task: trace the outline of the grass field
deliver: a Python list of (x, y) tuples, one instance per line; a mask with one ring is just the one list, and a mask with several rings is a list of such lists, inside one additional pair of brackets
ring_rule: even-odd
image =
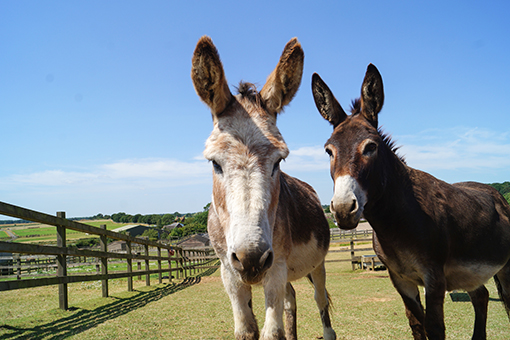
[[(13, 232), (19, 237), (13, 242), (29, 243), (52, 242), (56, 242), (56, 227), (40, 224), (31, 223), (29, 224), (19, 224), (7, 227)], [(116, 223), (110, 220), (106, 220), (90, 221), (86, 220), (80, 222), (82, 223), (96, 227), (105, 224), (109, 231), (128, 224), (122, 223)], [(69, 241), (75, 241), (82, 238), (100, 237), (96, 235), (90, 235), (80, 232), (67, 229), (66, 232), (66, 239)], [(7, 237), (8, 235), (4, 231), (0, 231), (0, 237)], [(6, 229), (6, 226), (2, 227)]]
[[(210, 275), (198, 278), (192, 282), (176, 282), (144, 287), (144, 281), (135, 281), (135, 292), (126, 292), (127, 282), (123, 280), (110, 281), (110, 298), (101, 298), (101, 285), (97, 282), (69, 284), (69, 311), (58, 310), (58, 295), (56, 286), (33, 288), (15, 291), (0, 292), (1, 307), (0, 312), (0, 339), (157, 339), (233, 339), (233, 319), (230, 303), (222, 285), (218, 270)], [(412, 339), (403, 305), (400, 298), (391, 284), (386, 271), (351, 271), (349, 262), (327, 263), (327, 286), (333, 300), (332, 323), (339, 339)], [(307, 280), (302, 279), (293, 283), (297, 294), (298, 316), (298, 333), (300, 339), (318, 339), (322, 334), (320, 319), (313, 297), (313, 289)], [(474, 313), (470, 302), (465, 300), (465, 293), (457, 293), (458, 301), (453, 301), (450, 294), (445, 299), (445, 316), (448, 339), (470, 339), (474, 320)], [(488, 325), (488, 339), (510, 339), (510, 324), (492, 280), (487, 284), (490, 294)], [(264, 301), (262, 287), (253, 287), (254, 310), (261, 328), (264, 320)], [(330, 253), (328, 259), (345, 258), (349, 253)]]

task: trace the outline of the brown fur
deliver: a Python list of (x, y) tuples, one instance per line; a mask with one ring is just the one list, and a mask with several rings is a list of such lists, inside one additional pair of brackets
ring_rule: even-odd
[[(387, 267), (394, 286), (402, 297), (414, 339), (445, 339), (443, 307), (445, 291), (459, 289), (468, 291), (475, 310), (475, 323), (473, 339), (485, 339), (488, 296), (484, 283), (493, 275), (499, 284), (498, 289), (509, 314), (510, 298), (510, 207), (503, 197), (493, 188), (487, 185), (473, 182), (458, 183), (451, 185), (422, 171), (411, 168), (396, 154), (394, 144), (377, 130), (377, 115), (382, 106), (384, 97), (381, 78), (375, 66), (369, 65), (363, 84), (361, 101), (355, 107), (352, 115), (348, 116), (329, 102), (333, 95), (317, 74), (312, 81), (314, 97), (323, 117), (334, 125), (334, 131), (325, 146), (331, 155), (331, 173), (334, 180), (340, 175), (350, 175), (360, 185), (367, 198), (366, 204), (362, 207), (364, 216), (374, 229), (374, 248), (379, 258)], [(426, 286), (426, 309), (421, 305), (418, 285)], [(336, 214), (340, 226), (344, 226), (343, 215)], [(347, 227), (356, 227), (349, 223)]]

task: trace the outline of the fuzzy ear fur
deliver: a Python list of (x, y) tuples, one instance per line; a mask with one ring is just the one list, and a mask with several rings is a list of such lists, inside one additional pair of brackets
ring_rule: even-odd
[(260, 92), (262, 98), (265, 102), (265, 106), (270, 113), (277, 114), (292, 100), (300, 85), (303, 71), (304, 57), (304, 53), (300, 43), (298, 42), (297, 38), (292, 38), (286, 45), (283, 51), (278, 64), (272, 73), (268, 77), (266, 83)]
[(328, 121), (332, 124), (334, 128), (346, 119), (347, 115), (340, 105), (327, 85), (316, 72), (312, 76), (312, 91), (315, 103), (318, 110), (321, 115)]
[(376, 129), (378, 125), (378, 114), (382, 108), (384, 101), (384, 94), (382, 78), (378, 70), (373, 64), (369, 64), (363, 82), (361, 90), (361, 113)]
[(218, 52), (211, 39), (206, 36), (202, 36), (198, 42), (192, 58), (192, 63), (191, 76), (195, 90), (202, 101), (210, 107), (214, 120), (216, 120), (217, 116), (223, 112), (231, 100), (232, 95), (229, 89), (220, 58)]

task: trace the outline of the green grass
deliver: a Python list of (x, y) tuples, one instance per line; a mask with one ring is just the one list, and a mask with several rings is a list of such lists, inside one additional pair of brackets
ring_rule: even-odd
[(0, 230), (0, 238), (8, 238), (9, 236), (7, 233), (2, 230)]
[[(126, 292), (127, 280), (110, 280), (110, 298), (101, 298), (101, 285), (97, 282), (69, 284), (69, 302), (71, 310), (62, 312), (58, 308), (57, 286), (33, 288), (15, 291), (0, 292), (0, 338), (9, 339), (129, 339), (233, 339), (233, 318), (229, 300), (221, 282), (219, 271), (203, 277), (189, 285), (178, 282), (160, 284), (144, 287), (144, 279), (135, 282), (135, 292)], [(402, 301), (389, 280), (387, 271), (351, 271), (349, 262), (327, 263), (327, 286), (334, 304), (331, 314), (332, 324), (340, 339), (412, 339)], [(306, 279), (302, 279), (293, 283), (297, 295), (298, 315), (298, 333), (300, 339), (316, 339), (323, 335), (318, 311), (313, 298), (313, 289)], [(467, 301), (452, 301), (449, 295), (445, 299), (445, 319), (448, 339), (471, 339), (474, 316), (472, 305)], [(510, 324), (501, 302), (497, 300), (496, 289), (492, 280), (487, 284), (490, 294), (488, 325), (488, 339), (509, 339)], [(262, 286), (253, 288), (253, 304), (260, 328), (264, 321), (264, 300)], [(329, 259), (345, 258), (350, 253), (330, 253)]]
[[(23, 243), (27, 242), (32, 243), (56, 242), (56, 227), (52, 226), (31, 223), (23, 225), (19, 224), (10, 228), (11, 231), (16, 234), (19, 238), (14, 241), (15, 242)], [(98, 221), (83, 221), (82, 223), (96, 227), (105, 224), (108, 231), (126, 225), (125, 223), (116, 223), (110, 220), (100, 220)], [(70, 241), (77, 240), (83, 238), (98, 237), (100, 236), (90, 235), (77, 231), (66, 229), (66, 239)], [(2, 237), (1, 233), (0, 237)]]

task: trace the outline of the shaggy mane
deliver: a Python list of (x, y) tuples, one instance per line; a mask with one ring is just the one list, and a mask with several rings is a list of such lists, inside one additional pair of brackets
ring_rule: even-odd
[(241, 97), (249, 100), (258, 104), (261, 102), (260, 98), (260, 94), (257, 89), (255, 84), (241, 81), (238, 85), (237, 90)]
[(397, 146), (395, 141), (391, 139), (391, 135), (384, 133), (379, 127), (378, 132), (381, 136), (383, 140), (383, 141), (394, 154), (406, 165), (406, 161), (404, 156), (398, 154), (397, 152), (400, 148), (402, 146)]

